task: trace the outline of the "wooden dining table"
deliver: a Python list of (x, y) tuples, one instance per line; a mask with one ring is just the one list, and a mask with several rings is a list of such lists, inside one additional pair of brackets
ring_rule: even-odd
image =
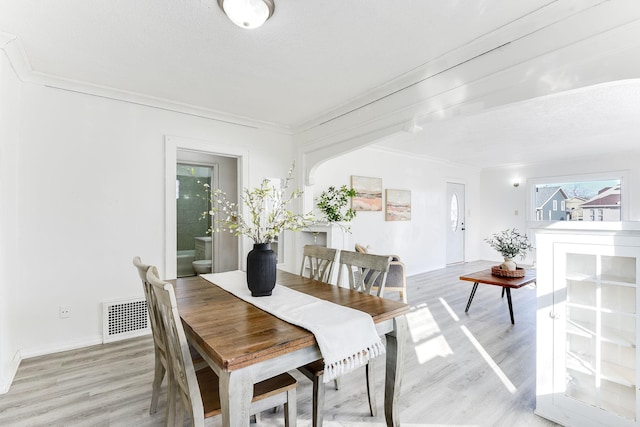
[[(250, 405), (254, 383), (293, 369), (322, 358), (314, 335), (307, 330), (291, 324), (255, 307), (199, 276), (170, 280), (174, 286), (179, 311), (188, 341), (195, 347), (220, 378), (220, 396), (222, 411), (222, 425), (227, 426), (248, 426)], [(365, 312), (371, 315), (378, 333), (386, 336), (386, 360), (384, 409), (387, 426), (399, 426), (398, 402), (403, 371), (403, 357), (407, 332), (406, 314), (410, 306), (401, 302), (382, 298), (335, 286), (279, 270), (276, 283), (324, 300)]]

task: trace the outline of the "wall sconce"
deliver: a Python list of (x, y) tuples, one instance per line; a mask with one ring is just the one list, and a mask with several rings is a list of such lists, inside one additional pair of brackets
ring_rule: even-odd
[(520, 184), (518, 180), (516, 180), (513, 182), (513, 186), (515, 187), (519, 187)]
[(247, 29), (252, 29), (257, 28), (264, 24), (273, 14), (275, 6), (273, 0), (218, 0), (219, 6), (233, 23), (240, 27)]

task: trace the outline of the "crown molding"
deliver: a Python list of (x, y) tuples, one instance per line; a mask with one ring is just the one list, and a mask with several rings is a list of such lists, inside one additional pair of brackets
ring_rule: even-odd
[(17, 36), (6, 33), (0, 32), (0, 50), (4, 51), (12, 68), (19, 79), (23, 82), (93, 96), (174, 112), (258, 130), (265, 130), (292, 136), (292, 130), (287, 126), (253, 119), (165, 99), (76, 80), (67, 79), (33, 70), (20, 40)]
[(17, 38), (13, 35), (8, 33), (2, 32), (0, 32), (0, 48), (3, 49), (5, 48), (7, 44)]
[(11, 67), (18, 78), (20, 80), (24, 82), (28, 82), (33, 73), (31, 66), (23, 47), (17, 36), (8, 33), (0, 32), (0, 48), (5, 54)]

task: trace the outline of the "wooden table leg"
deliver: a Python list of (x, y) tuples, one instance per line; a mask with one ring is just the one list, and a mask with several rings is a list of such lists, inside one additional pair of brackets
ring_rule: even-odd
[(468, 312), (469, 308), (474, 297), (476, 291), (478, 287), (478, 282), (474, 282), (474, 284), (469, 298), (465, 311), (466, 314)]
[(248, 369), (241, 369), (233, 372), (222, 371), (219, 378), (219, 386), (220, 400), (222, 412), (222, 425), (226, 427), (249, 426), (250, 416), (249, 414), (251, 402), (253, 395), (253, 381)]
[(509, 311), (510, 313), (511, 323), (514, 324), (514, 317), (513, 312), (511, 295), (510, 288), (506, 287), (502, 288), (507, 290), (506, 291), (507, 296)]
[(386, 423), (388, 427), (400, 427), (400, 417), (399, 409), (397, 404), (400, 396), (400, 390), (404, 367), (404, 351), (406, 343), (408, 329), (406, 316), (402, 315), (394, 318), (394, 330), (386, 335), (386, 361), (385, 384), (385, 401), (384, 403)]

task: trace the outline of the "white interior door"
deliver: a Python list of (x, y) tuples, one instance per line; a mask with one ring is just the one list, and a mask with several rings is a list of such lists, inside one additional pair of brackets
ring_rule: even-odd
[(446, 227), (447, 231), (446, 250), (446, 264), (452, 264), (464, 262), (465, 220), (464, 214), (465, 212), (465, 188), (464, 184), (447, 182), (447, 201), (449, 208), (449, 213)]

